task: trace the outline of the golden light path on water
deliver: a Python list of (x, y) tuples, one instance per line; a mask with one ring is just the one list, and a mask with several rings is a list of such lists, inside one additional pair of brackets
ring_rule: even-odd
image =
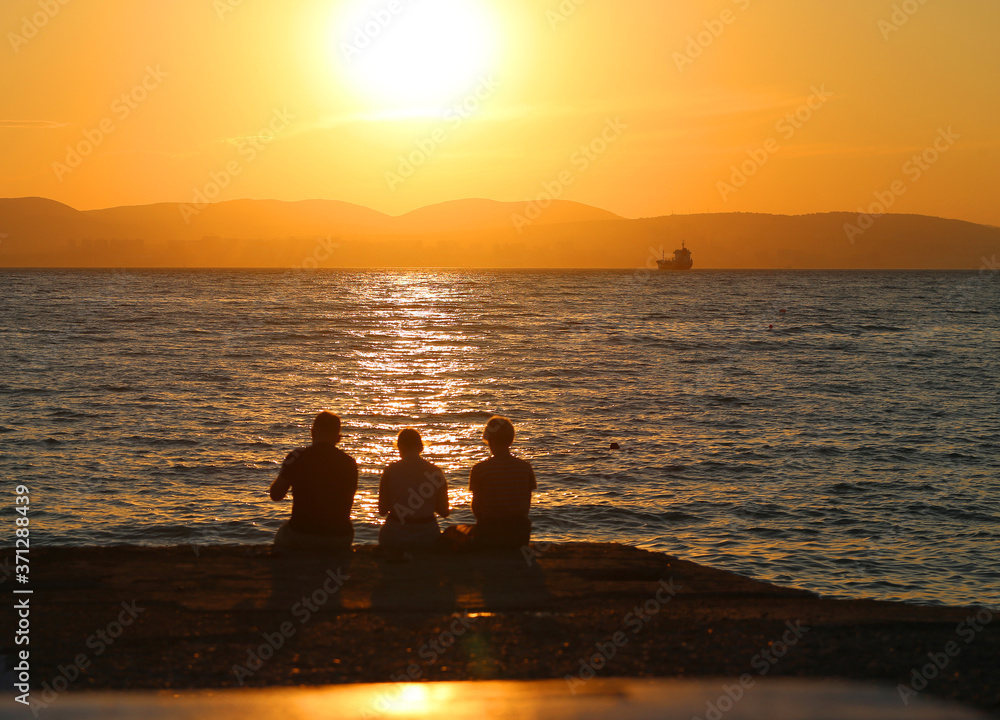
[[(439, 285), (417, 276), (399, 278), (389, 295), (382, 295), (384, 288), (378, 288), (368, 294), (367, 301), (388, 304), (371, 316), (380, 328), (378, 347), (356, 353), (359, 371), (355, 380), (356, 404), (344, 409), (383, 418), (426, 417), (446, 415), (452, 408), (455, 397), (471, 392), (469, 378), (480, 373), (483, 367), (470, 352), (466, 336), (458, 329), (459, 317), (448, 311), (448, 298)], [(424, 456), (439, 466), (450, 477), (469, 473), (463, 457), (455, 457), (454, 449), (467, 445), (468, 428), (463, 423), (419, 428), (425, 445)], [(384, 440), (400, 432), (399, 421), (360, 419), (359, 426), (363, 433), (371, 431), (380, 437), (361, 443), (362, 453), (376, 469), (399, 459), (396, 450)], [(378, 526), (385, 520), (377, 514), (378, 497), (377, 487), (360, 489), (355, 500), (355, 518)], [(472, 496), (466, 488), (451, 487), (449, 493), (452, 506), (469, 506)], [(328, 378), (331, 383), (339, 382), (337, 361), (331, 359)], [(360, 341), (367, 337), (364, 331), (352, 331)]]

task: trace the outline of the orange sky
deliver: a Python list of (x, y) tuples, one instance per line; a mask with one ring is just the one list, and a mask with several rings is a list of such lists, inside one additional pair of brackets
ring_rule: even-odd
[(878, 192), (893, 212), (923, 213), (1000, 225), (1000, 42), (1000, 3), (991, 0), (424, 0), (4, 0), (0, 8), (0, 196), (44, 195), (82, 209), (163, 201), (192, 202), (197, 190), (232, 198), (340, 199), (396, 214), (435, 202), (466, 197), (525, 201), (545, 191), (631, 217), (710, 211), (800, 213), (869, 208)]

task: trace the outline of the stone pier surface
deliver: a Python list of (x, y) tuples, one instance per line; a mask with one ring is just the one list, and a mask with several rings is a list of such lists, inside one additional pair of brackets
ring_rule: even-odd
[[(419, 556), (407, 562), (391, 562), (370, 545), (336, 556), (275, 557), (267, 546), (31, 548), (30, 699), (46, 717), (225, 717), (251, 713), (256, 717), (337, 717), (323, 707), (363, 708), (373, 698), (402, 698), (373, 717), (425, 717), (437, 707), (455, 717), (706, 717), (715, 701), (721, 720), (737, 718), (946, 718), (983, 717), (933, 702), (948, 699), (996, 715), (1000, 709), (1000, 625), (987, 608), (927, 607), (867, 600), (830, 600), (802, 590), (774, 586), (657, 553), (615, 544), (574, 543), (536, 546), (527, 552)], [(12, 687), (15, 644), (2, 640), (4, 688)], [(7, 627), (14, 627), (13, 602), (0, 609)], [(457, 683), (453, 681), (539, 681), (548, 683)], [(163, 694), (85, 691), (165, 690)], [(29, 710), (4, 699), (5, 712)]]

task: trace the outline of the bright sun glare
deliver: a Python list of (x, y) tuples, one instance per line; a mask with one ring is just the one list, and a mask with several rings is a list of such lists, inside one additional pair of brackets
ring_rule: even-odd
[(489, 71), (493, 63), (496, 43), (490, 16), (479, 0), (356, 0), (338, 20), (337, 35), (337, 58), (353, 80), (371, 97), (388, 105), (437, 105), (461, 99), (461, 94), (473, 91), (478, 77)]

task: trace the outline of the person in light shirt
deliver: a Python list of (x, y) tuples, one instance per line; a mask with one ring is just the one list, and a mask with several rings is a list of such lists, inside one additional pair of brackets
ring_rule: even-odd
[(446, 517), (450, 514), (447, 480), (439, 468), (421, 457), (423, 442), (417, 430), (408, 427), (399, 433), (396, 443), (401, 459), (388, 465), (381, 475), (378, 510), (380, 515), (388, 516), (379, 533), (379, 546), (393, 552), (401, 553), (416, 550), (429, 550), (436, 546), (440, 532), (437, 516)]

